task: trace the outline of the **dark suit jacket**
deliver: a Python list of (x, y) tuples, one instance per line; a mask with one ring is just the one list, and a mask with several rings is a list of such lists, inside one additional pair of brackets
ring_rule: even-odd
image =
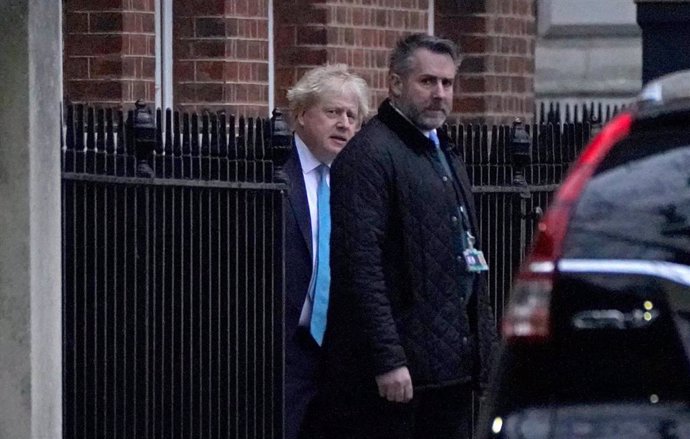
[(294, 143), (292, 150), (284, 168), (288, 185), (285, 225), (285, 270), (286, 274), (285, 319), (285, 357), (286, 371), (285, 392), (286, 428), (285, 439), (292, 439), (296, 437), (308, 403), (316, 392), (316, 378), (318, 351), (316, 344), (308, 340), (305, 332), (299, 333), (298, 328), (300, 314), (304, 303), (312, 273), (312, 243), (309, 207), (300, 160)]

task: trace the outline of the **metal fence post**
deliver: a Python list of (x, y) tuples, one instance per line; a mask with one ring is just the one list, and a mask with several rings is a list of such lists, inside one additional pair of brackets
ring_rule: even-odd
[(275, 108), (272, 113), (271, 122), (271, 151), (274, 164), (274, 173), (275, 181), (280, 182), (285, 182), (286, 178), (283, 167), (289, 156), (292, 145), (292, 134), (288, 123), (279, 108)]
[(155, 119), (151, 111), (143, 101), (140, 99), (135, 102), (135, 109), (131, 117), (128, 122), (133, 133), (134, 150), (136, 161), (136, 175), (139, 177), (153, 177), (154, 173), (151, 166), (153, 153), (156, 143), (156, 124)]
[(522, 260), (526, 250), (527, 242), (526, 220), (528, 216), (527, 213), (527, 200), (531, 198), (531, 194), (528, 188), (525, 176), (526, 167), (531, 164), (532, 156), (531, 138), (525, 129), (523, 122), (520, 118), (516, 118), (511, 129), (510, 150), (510, 157), (513, 168), (513, 175), (512, 186), (519, 188), (515, 195), (518, 199), (514, 203), (514, 212), (513, 221), (519, 221), (519, 247), (519, 260)]

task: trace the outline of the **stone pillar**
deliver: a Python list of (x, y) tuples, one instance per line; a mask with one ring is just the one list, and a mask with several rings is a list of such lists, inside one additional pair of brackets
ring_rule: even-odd
[(9, 0), (0, 2), (0, 29), (4, 30), (0, 44), (0, 149), (0, 279), (0, 437), (17, 439), (62, 438), (61, 220), (60, 205), (60, 133), (59, 120), (62, 79), (61, 62), (61, 1)]
[(688, 51), (688, 41), (690, 41), (690, 0), (635, 0), (637, 4), (637, 21), (642, 30), (642, 79), (644, 83), (663, 75), (680, 70), (690, 68), (690, 51)]

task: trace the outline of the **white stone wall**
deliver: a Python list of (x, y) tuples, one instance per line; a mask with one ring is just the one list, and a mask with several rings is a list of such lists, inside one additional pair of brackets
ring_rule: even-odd
[(50, 0), (0, 0), (0, 28), (4, 32), (0, 42), (0, 184), (0, 439), (58, 439), (62, 437), (62, 355), (61, 236), (60, 121), (59, 117), (62, 79), (61, 36), (61, 2)]
[(535, 53), (535, 95), (537, 102), (577, 103), (593, 101), (615, 104), (629, 102), (641, 88), (642, 45), (641, 33), (636, 21), (636, 6), (633, 0), (537, 0), (538, 13), (537, 17), (538, 35)]

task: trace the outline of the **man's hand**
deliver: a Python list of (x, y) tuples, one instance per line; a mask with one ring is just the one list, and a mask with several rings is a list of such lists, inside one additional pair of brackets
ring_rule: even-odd
[(385, 398), (389, 401), (394, 402), (409, 402), (413, 397), (413, 389), (411, 377), (408, 369), (405, 365), (396, 369), (375, 377), (380, 396)]

